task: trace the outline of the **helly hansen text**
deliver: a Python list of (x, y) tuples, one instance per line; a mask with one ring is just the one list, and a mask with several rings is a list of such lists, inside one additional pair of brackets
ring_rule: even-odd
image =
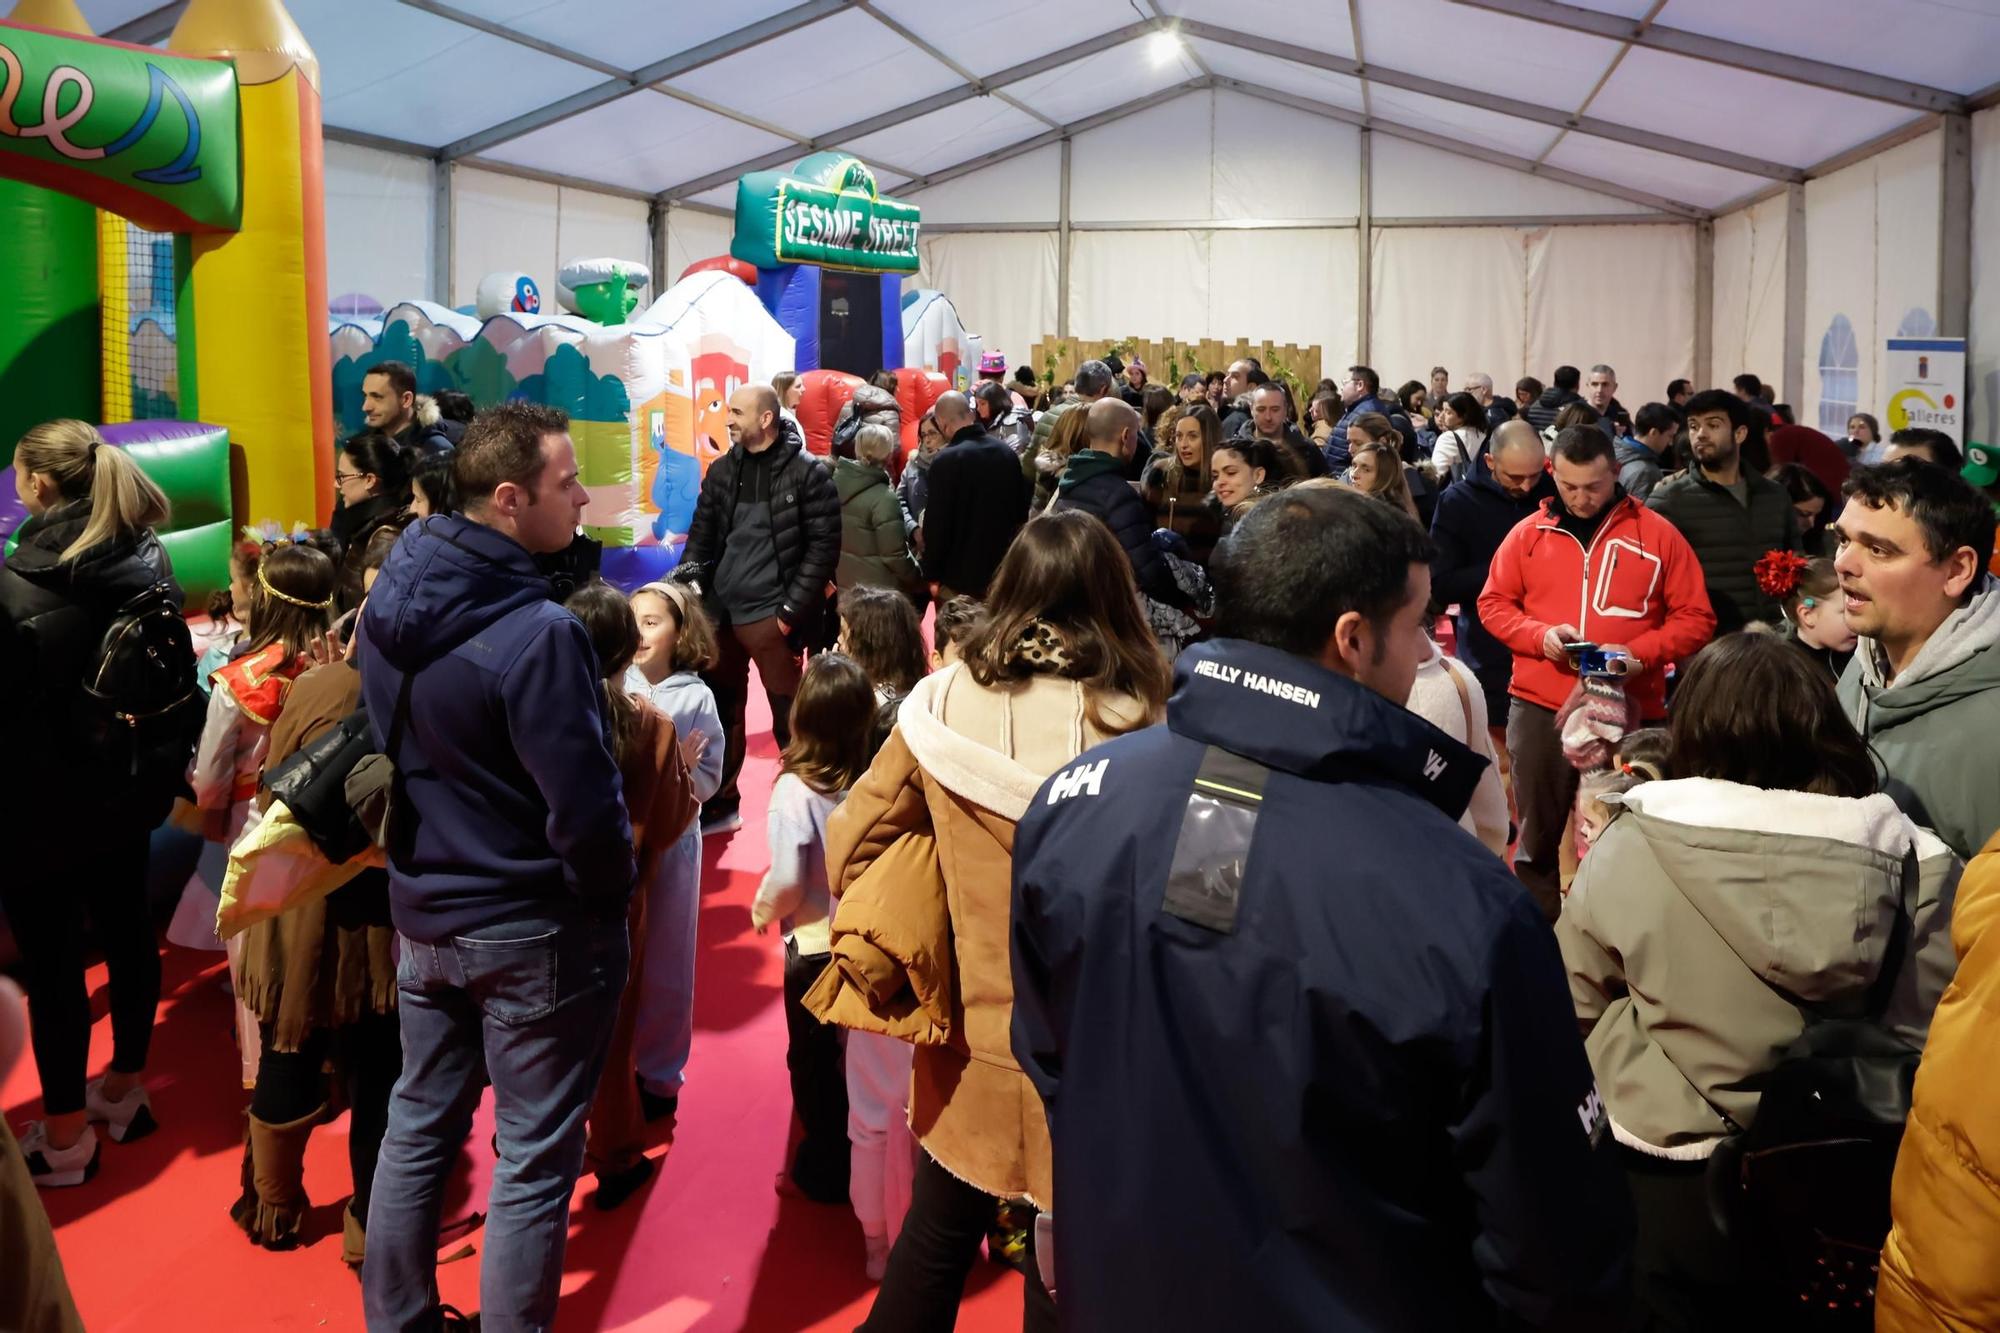
[(1315, 691), (1288, 681), (1209, 660), (1205, 660), (1195, 663), (1192, 674), (1210, 677), (1223, 682), (1262, 692), (1287, 701), (1314, 708), (1319, 706), (1321, 696)]

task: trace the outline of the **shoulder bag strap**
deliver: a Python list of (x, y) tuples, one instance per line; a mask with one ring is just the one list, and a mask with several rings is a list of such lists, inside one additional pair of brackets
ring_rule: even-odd
[(1470, 705), (1469, 693), (1463, 677), (1451, 666), (1452, 658), (1446, 657), (1442, 659), (1447, 676), (1451, 679), (1457, 691), (1465, 721), (1466, 743), (1470, 748), (1477, 749), (1477, 742)]

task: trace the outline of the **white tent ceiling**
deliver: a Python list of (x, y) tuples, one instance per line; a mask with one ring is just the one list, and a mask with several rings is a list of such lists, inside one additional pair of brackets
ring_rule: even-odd
[[(2000, 80), (2000, 0), (1587, 0), (1578, 6), (1550, 0), (978, 0), (287, 0), (320, 59), (328, 133), (451, 161), (487, 164), (666, 201), (728, 207), (734, 177), (824, 148), (844, 148), (872, 164), (884, 188), (918, 188), (1022, 153), (1200, 88), (1222, 87), (1696, 218), (1927, 129), (1939, 115), (1988, 105)], [(143, 0), (80, 0), (97, 32), (131, 41), (161, 41), (184, 6)]]

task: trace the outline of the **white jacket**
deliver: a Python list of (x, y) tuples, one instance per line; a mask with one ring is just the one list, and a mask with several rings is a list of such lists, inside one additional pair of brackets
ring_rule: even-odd
[(1431, 656), (1418, 670), (1406, 708), (1489, 761), (1460, 824), (1497, 855), (1506, 855), (1510, 820), (1508, 804), (1490, 734), (1486, 705), (1481, 686), (1468, 668), (1454, 658), (1446, 657), (1434, 643)]

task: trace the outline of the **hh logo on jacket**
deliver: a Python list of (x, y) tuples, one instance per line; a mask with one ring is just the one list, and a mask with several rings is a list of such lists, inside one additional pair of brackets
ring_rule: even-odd
[(1077, 795), (1100, 795), (1102, 781), (1109, 759), (1100, 759), (1094, 763), (1077, 765), (1060, 773), (1051, 783), (1047, 803), (1051, 805)]

